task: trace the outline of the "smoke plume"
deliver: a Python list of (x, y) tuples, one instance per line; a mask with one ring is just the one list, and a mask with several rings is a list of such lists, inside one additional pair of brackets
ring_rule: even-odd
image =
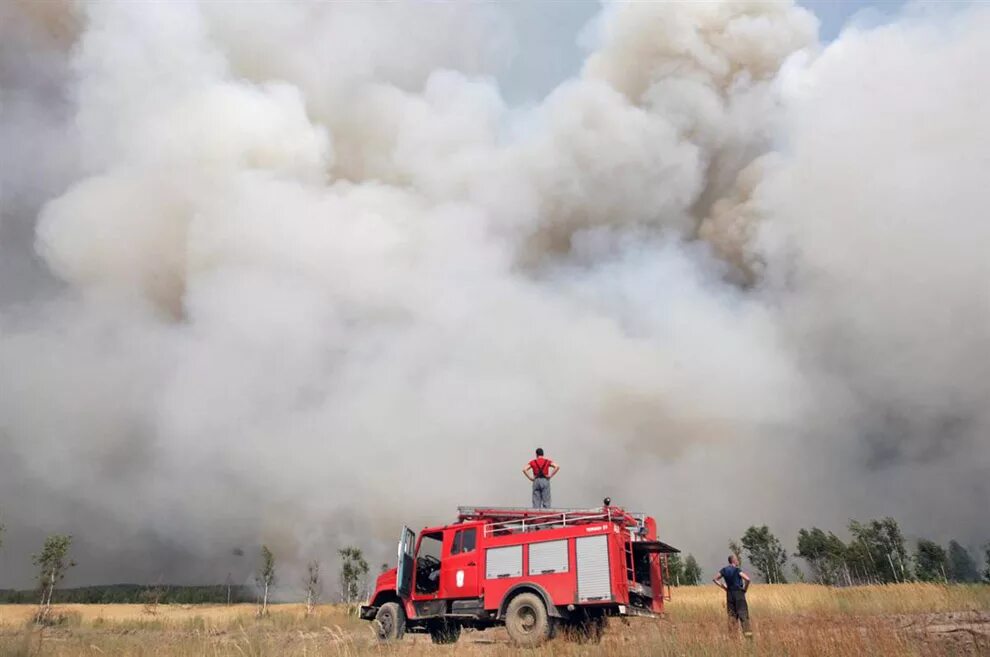
[(253, 547), (266, 541), (289, 567), (355, 542), (385, 560), (400, 525), (446, 522), (457, 504), (525, 504), (530, 493), (519, 471), (537, 445), (563, 466), (553, 492), (557, 506), (591, 506), (604, 497), (655, 515), (667, 540), (705, 557), (709, 566), (747, 525), (768, 523), (787, 540), (802, 525), (841, 528), (849, 517), (896, 516), (910, 534), (984, 541), (990, 485), (990, 383), (983, 357), (990, 342), (990, 229), (983, 217), (989, 161), (990, 10), (914, 8), (887, 25), (848, 29), (832, 44), (819, 44), (814, 15), (784, 2), (608, 4), (581, 37), (591, 45), (580, 71), (533, 104), (510, 104), (497, 82), (523, 50), (506, 9), (488, 5), (280, 3), (17, 3), (0, 5), (0, 508), (8, 527), (3, 582), (24, 586), (31, 576), (27, 555), (45, 532), (74, 533), (80, 545), (78, 581), (221, 581), (228, 572), (247, 579)]

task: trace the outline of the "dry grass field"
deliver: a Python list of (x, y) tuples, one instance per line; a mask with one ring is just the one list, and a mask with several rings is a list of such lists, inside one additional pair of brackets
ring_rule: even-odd
[[(601, 645), (582, 645), (560, 638), (531, 653), (544, 657), (593, 657), (609, 655), (650, 655), (677, 657), (728, 655), (782, 655), (798, 657), (872, 655), (945, 655), (990, 654), (990, 586), (903, 585), (834, 589), (809, 585), (754, 586), (749, 598), (757, 636), (750, 642), (727, 629), (720, 593), (712, 586), (676, 588), (665, 619), (658, 621), (632, 620), (628, 623), (613, 620)], [(269, 619), (255, 620), (253, 606), (161, 606), (152, 611), (140, 605), (62, 605), (58, 610), (66, 619), (62, 625), (41, 630), (29, 625), (33, 607), (12, 605), (0, 607), (0, 657), (39, 655), (56, 657), (114, 655), (141, 657), (371, 657), (438, 657), (442, 655), (501, 657), (522, 652), (508, 644), (504, 631), (466, 632), (455, 646), (433, 646), (426, 635), (409, 635), (396, 646), (378, 646), (368, 623), (357, 620), (341, 606), (322, 605), (313, 616), (306, 619), (302, 605), (276, 605)]]

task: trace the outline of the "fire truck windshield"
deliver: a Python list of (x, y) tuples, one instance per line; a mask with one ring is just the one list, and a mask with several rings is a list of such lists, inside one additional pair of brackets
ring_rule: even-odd
[(438, 532), (434, 533), (426, 533), (422, 535), (420, 545), (416, 555), (421, 558), (425, 556), (435, 557), (438, 561), (441, 557), (442, 537), (442, 533)]
[(415, 587), (418, 593), (435, 593), (439, 588), (440, 564), (443, 532), (431, 532), (422, 534), (417, 552), (416, 563)]

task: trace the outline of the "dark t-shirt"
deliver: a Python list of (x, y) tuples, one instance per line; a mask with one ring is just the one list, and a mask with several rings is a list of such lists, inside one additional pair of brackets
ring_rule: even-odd
[(729, 591), (740, 591), (744, 590), (744, 582), (741, 576), (741, 568), (730, 565), (721, 569), (720, 573)]

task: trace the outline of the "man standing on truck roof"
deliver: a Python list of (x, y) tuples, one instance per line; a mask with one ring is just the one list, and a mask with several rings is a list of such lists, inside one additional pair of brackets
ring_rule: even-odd
[(559, 466), (544, 456), (543, 448), (536, 448), (536, 458), (529, 462), (523, 473), (532, 483), (532, 508), (551, 508), (551, 500), (550, 479), (556, 475), (559, 470)]
[(729, 618), (730, 626), (734, 626), (736, 620), (741, 623), (744, 636), (748, 638), (752, 636), (747, 604), (745, 596), (751, 582), (750, 578), (739, 566), (739, 558), (733, 554), (728, 557), (728, 566), (722, 568), (712, 581), (726, 592), (727, 598), (727, 610)]

